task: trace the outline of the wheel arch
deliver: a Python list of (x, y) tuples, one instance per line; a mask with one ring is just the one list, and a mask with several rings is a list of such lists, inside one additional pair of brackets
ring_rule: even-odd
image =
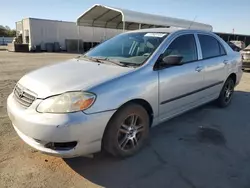
[(124, 103), (118, 107), (116, 112), (113, 114), (108, 122), (109, 124), (109, 122), (117, 112), (117, 111), (125, 106), (130, 104), (132, 103), (141, 105), (147, 112), (149, 116), (150, 120), (150, 128), (153, 122), (154, 112), (152, 107), (149, 102), (144, 99), (136, 98), (138, 99), (132, 99)]
[(117, 109), (119, 109), (125, 106), (125, 105), (129, 105), (131, 103), (139, 104), (140, 105), (147, 111), (150, 121), (150, 128), (153, 122), (153, 120), (154, 114), (153, 109), (149, 102), (143, 99), (131, 99), (133, 100), (128, 101), (122, 105)]
[(232, 78), (235, 84), (236, 84), (237, 78), (236, 73), (232, 73), (228, 76), (227, 80), (228, 78)]
[(109, 124), (113, 117), (117, 114), (118, 110), (126, 106), (126, 105), (133, 104), (138, 104), (142, 106), (147, 112), (149, 116), (150, 123), (150, 127), (152, 126), (154, 115), (153, 109), (149, 102), (144, 99), (142, 99), (136, 98), (138, 99), (133, 99), (128, 101), (124, 103), (120, 106), (117, 108), (116, 112), (112, 115), (107, 124), (104, 131), (102, 139), (101, 146), (101, 147), (103, 151), (104, 136), (107, 130), (107, 128)]

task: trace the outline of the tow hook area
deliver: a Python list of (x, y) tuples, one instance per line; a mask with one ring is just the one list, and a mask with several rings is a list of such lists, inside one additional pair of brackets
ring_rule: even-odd
[(70, 150), (74, 148), (75, 148), (75, 147), (77, 144), (77, 142), (75, 141), (71, 142), (50, 142), (44, 145), (44, 147), (49, 148), (55, 150)]

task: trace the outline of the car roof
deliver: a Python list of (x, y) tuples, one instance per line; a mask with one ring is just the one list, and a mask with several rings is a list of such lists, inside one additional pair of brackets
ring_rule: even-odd
[(172, 33), (178, 31), (190, 31), (195, 32), (197, 31), (207, 33), (212, 33), (207, 31), (201, 30), (194, 30), (179, 28), (150, 28), (148, 29), (142, 29), (130, 31), (127, 32), (130, 33), (136, 32), (134, 33), (143, 32), (157, 32)]
[(181, 29), (176, 28), (149, 28), (147, 29), (140, 29), (131, 31), (127, 31), (130, 33), (137, 32), (135, 33), (140, 32), (159, 32), (170, 33), (174, 32)]

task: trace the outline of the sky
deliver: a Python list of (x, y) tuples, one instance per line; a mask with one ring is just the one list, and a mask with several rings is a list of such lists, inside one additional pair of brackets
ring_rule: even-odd
[(115, 7), (122, 8), (148, 13), (191, 20), (195, 20), (195, 21), (209, 24), (213, 26), (214, 31), (219, 32), (226, 32), (230, 33), (233, 32), (241, 34), (250, 34), (250, 0), (172, 0), (101, 0), (97, 1), (93, 0), (44, 0), (40, 1), (34, 0), (25, 0), (21, 1), (17, 0), (1, 0), (0, 11), (0, 25), (6, 25), (13, 29), (15, 28), (15, 22), (28, 17), (48, 19), (68, 21), (75, 21), (82, 13), (95, 4), (101, 4)]

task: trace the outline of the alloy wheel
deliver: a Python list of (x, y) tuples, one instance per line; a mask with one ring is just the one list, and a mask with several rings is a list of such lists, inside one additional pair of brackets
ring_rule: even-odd
[(127, 151), (135, 149), (140, 143), (142, 136), (142, 134), (144, 130), (144, 126), (141, 119), (138, 115), (134, 114), (132, 114), (125, 118), (118, 131), (118, 142), (119, 146), (122, 150)]
[(224, 97), (225, 103), (229, 103), (232, 97), (232, 95), (234, 91), (234, 84), (233, 80), (231, 80), (227, 82), (225, 86), (224, 93)]

